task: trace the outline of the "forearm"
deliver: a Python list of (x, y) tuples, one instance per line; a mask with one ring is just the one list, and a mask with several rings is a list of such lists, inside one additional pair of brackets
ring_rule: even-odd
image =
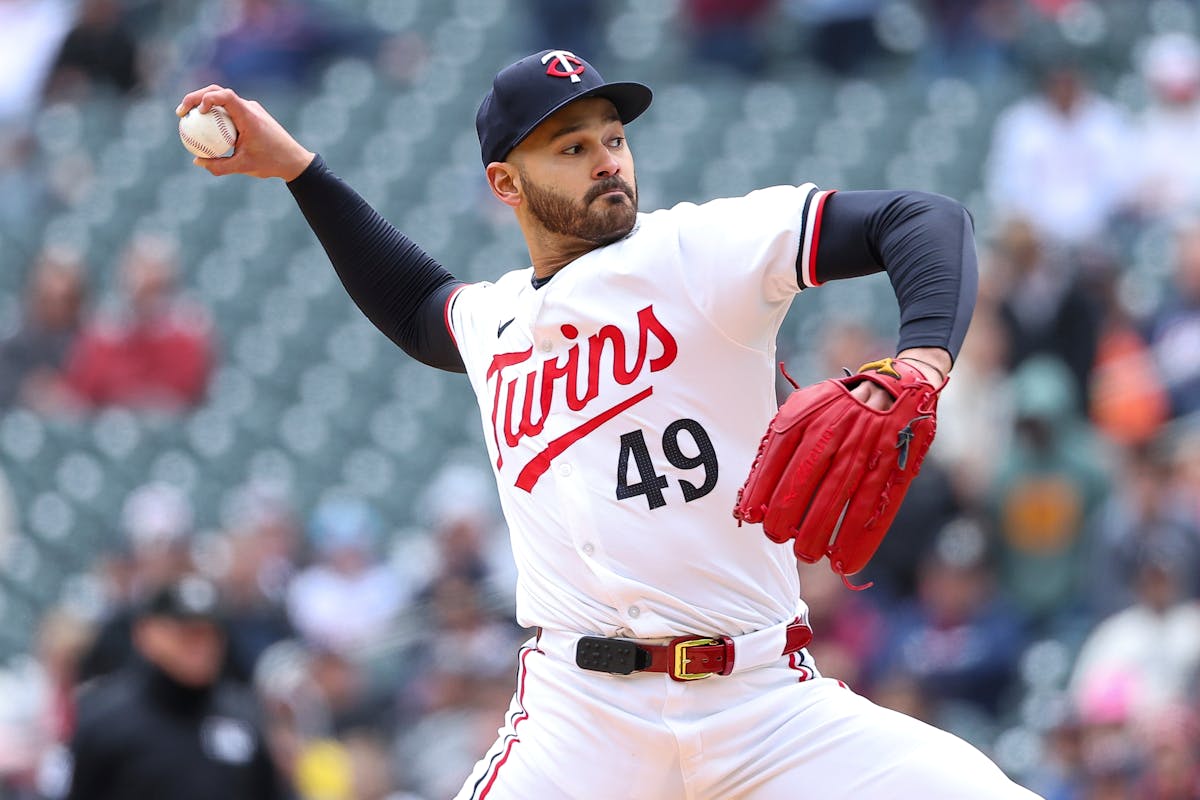
[(287, 184), (308, 223), (320, 241), (347, 292), (371, 322), (412, 357), (432, 366), (455, 372), (465, 371), (461, 359), (444, 321), (444, 303), (454, 287), (461, 283), (410, 239), (389, 223), (349, 186), (329, 170), (319, 156), (297, 177)]
[(900, 307), (899, 352), (925, 362), (945, 375), (961, 347), (973, 311), (978, 279), (978, 272), (971, 220), (963, 206), (948, 198), (923, 192), (840, 192), (827, 199), (817, 260), (817, 276), (823, 281), (887, 271)]

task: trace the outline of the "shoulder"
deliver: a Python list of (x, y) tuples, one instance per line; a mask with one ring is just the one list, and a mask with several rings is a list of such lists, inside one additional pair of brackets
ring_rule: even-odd
[(79, 736), (110, 735), (140, 702), (136, 678), (128, 670), (121, 671), (89, 680), (78, 688), (76, 697), (77, 713), (77, 732)]
[(754, 190), (744, 195), (712, 199), (699, 204), (685, 201), (666, 209), (639, 215), (639, 221), (654, 225), (661, 225), (672, 219), (681, 219), (714, 211), (725, 211), (742, 206), (753, 208), (766, 204), (802, 202), (818, 190), (814, 183), (808, 182), (798, 185), (781, 184)]
[(236, 727), (245, 736), (252, 740), (262, 740), (266, 726), (265, 711), (259, 698), (252, 688), (243, 684), (227, 680), (216, 686), (211, 702), (209, 718), (219, 725), (221, 720), (236, 720)]
[(260, 707), (256, 695), (249, 687), (230, 681), (224, 681), (216, 687), (213, 695), (212, 710), (220, 715), (243, 720), (257, 725), (260, 713)]
[(457, 315), (460, 319), (477, 319), (481, 321), (487, 321), (506, 314), (522, 294), (535, 291), (532, 285), (533, 267), (509, 271), (494, 281), (487, 281), (465, 284), (455, 290), (449, 299), (446, 311), (449, 318)]

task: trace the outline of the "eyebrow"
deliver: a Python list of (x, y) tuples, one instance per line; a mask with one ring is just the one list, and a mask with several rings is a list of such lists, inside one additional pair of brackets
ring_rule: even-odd
[[(550, 137), (553, 140), (569, 134), (574, 133), (588, 126), (585, 121), (573, 122), (555, 130)], [(604, 123), (619, 122), (621, 118), (614, 112), (607, 112), (602, 121)]]

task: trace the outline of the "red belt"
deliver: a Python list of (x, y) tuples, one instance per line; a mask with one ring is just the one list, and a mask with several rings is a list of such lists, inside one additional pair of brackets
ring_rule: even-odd
[[(650, 672), (665, 673), (678, 681), (689, 681), (717, 675), (730, 675), (735, 663), (735, 640), (728, 636), (712, 637), (680, 636), (665, 644), (658, 645), (638, 643), (630, 640), (598, 637), (582, 637), (576, 645), (576, 663), (580, 668), (614, 674), (630, 674), (634, 672)], [(781, 656), (797, 652), (812, 641), (812, 630), (800, 620), (787, 625), (785, 644)]]

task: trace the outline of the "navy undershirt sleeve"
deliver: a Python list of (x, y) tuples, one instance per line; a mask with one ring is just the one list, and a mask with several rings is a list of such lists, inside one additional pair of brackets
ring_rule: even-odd
[(824, 202), (816, 261), (816, 280), (823, 282), (887, 271), (901, 311), (898, 351), (913, 347), (941, 347), (957, 358), (973, 312), (978, 283), (978, 271), (971, 217), (961, 204), (941, 195), (919, 192), (889, 191), (851, 191), (834, 193)]
[(465, 372), (464, 364), (445, 322), (445, 305), (452, 292), (463, 283), (374, 210), (363, 198), (331, 171), (319, 154), (302, 174), (287, 184), (309, 225), (319, 239), (345, 289), (366, 317), (409, 355), (425, 364), (452, 372)]

